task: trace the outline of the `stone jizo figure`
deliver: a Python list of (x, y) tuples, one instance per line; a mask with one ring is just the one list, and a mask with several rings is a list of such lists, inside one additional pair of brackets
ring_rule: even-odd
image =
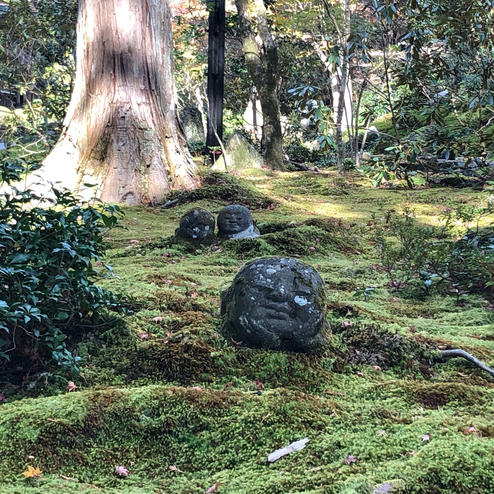
[(252, 216), (249, 210), (241, 205), (235, 204), (224, 207), (219, 213), (217, 218), (218, 228), (218, 236), (223, 238), (234, 239), (255, 238), (259, 236), (259, 230), (254, 226)]
[(325, 296), (323, 282), (320, 276), (312, 267), (292, 258), (266, 258), (250, 262), (237, 273), (230, 287), (221, 293), (221, 314), (223, 318), (222, 332), (227, 337), (251, 347), (304, 352), (309, 353), (319, 350), (324, 344), (329, 333), (329, 328), (325, 318)]
[(194, 208), (183, 215), (180, 221), (179, 227), (175, 231), (175, 236), (194, 242), (206, 242), (214, 240), (215, 217), (208, 211), (201, 208)]

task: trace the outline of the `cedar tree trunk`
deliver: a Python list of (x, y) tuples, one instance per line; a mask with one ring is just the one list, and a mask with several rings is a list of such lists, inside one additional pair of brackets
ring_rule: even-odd
[[(277, 49), (268, 27), (265, 8), (263, 0), (235, 0), (239, 18), (239, 26), (242, 38), (242, 48), (248, 72), (252, 79), (260, 99), (263, 117), (263, 133), (264, 159), (267, 165), (274, 169), (284, 169), (282, 140), (281, 117), (277, 92), (279, 76), (278, 71), (278, 60)], [(253, 32), (253, 23), (257, 23), (258, 38), (260, 41), (259, 46)]]
[(85, 195), (84, 183), (92, 183), (98, 186), (89, 192), (105, 201), (132, 204), (160, 202), (171, 189), (194, 187), (196, 183), (195, 167), (185, 146), (185, 138), (177, 120), (173, 76), (171, 14), (167, 0), (80, 0), (77, 33), (77, 64), (74, 88), (60, 139), (44, 163), (43, 175)]

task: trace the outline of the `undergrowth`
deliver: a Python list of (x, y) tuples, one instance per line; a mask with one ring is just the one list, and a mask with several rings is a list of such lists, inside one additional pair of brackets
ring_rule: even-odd
[[(54, 372), (28, 376), (23, 383), (13, 384), (0, 379), (0, 435), (0, 493), (17, 494), (94, 494), (203, 493), (214, 484), (218, 493), (243, 494), (375, 494), (385, 492), (408, 494), (483, 494), (493, 490), (492, 378), (467, 362), (455, 358), (441, 364), (437, 359), (440, 349), (461, 347), (492, 365), (494, 309), (482, 290), (470, 289), (460, 297), (446, 290), (424, 290), (422, 278), (414, 292), (392, 284), (375, 247), (379, 242), (372, 225), (378, 221), (393, 253), (399, 247), (390, 224), (407, 207), (415, 209), (412, 228), (428, 227), (432, 239), (443, 242), (438, 202), (453, 208), (485, 204), (487, 192), (426, 190), (403, 191), (367, 189), (357, 174), (343, 178), (330, 173), (317, 175), (281, 173), (273, 177), (253, 178), (256, 185), (219, 175), (194, 196), (189, 191), (167, 209), (127, 208), (122, 229), (112, 231), (105, 260), (112, 264), (115, 277), (98, 279), (103, 289), (126, 292), (131, 310), (120, 321), (102, 321), (102, 326), (90, 328), (69, 349), (80, 358), (81, 373), (68, 388), (68, 378)], [(332, 340), (325, 352), (317, 356), (250, 349), (220, 336), (219, 295), (246, 262), (263, 255), (292, 255), (314, 266), (326, 282)], [(191, 204), (179, 204), (183, 200), (216, 212), (231, 201), (248, 205), (261, 232), (259, 239), (229, 240), (198, 248), (171, 238), (180, 217)], [(452, 249), (488, 248), (487, 218), (479, 218), (478, 236), (465, 231), (459, 238), (450, 237)], [(305, 448), (268, 465), (267, 454), (304, 437), (310, 439)], [(21, 475), (28, 465), (41, 468), (41, 476), (27, 481)], [(426, 248), (414, 263), (420, 263), (434, 252)], [(117, 476), (116, 466), (126, 467), (129, 476)], [(259, 209), (258, 197), (268, 202)]]

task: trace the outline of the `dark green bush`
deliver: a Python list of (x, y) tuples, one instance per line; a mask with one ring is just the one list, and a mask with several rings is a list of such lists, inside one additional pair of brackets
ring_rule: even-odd
[[(100, 204), (80, 203), (69, 191), (52, 188), (53, 198), (42, 201), (31, 189), (20, 191), (12, 187), (10, 191), (0, 195), (0, 368), (36, 369), (46, 364), (50, 357), (60, 365), (76, 370), (78, 357), (72, 355), (66, 345), (67, 337), (78, 332), (78, 324), (89, 321), (99, 309), (105, 307), (116, 308), (118, 304), (117, 296), (94, 285), (93, 281), (98, 273), (93, 263), (107, 270), (111, 269), (101, 263), (100, 258), (105, 251), (104, 232), (116, 224), (120, 211), (117, 206)], [(6, 161), (0, 165), (0, 183), (8, 183), (18, 179), (24, 168), (19, 164)]]

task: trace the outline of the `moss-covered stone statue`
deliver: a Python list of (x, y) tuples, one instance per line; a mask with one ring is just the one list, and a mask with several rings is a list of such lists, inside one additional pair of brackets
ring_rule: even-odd
[(175, 231), (175, 236), (192, 242), (203, 243), (208, 243), (214, 240), (215, 217), (208, 211), (201, 208), (194, 208), (185, 213), (180, 220), (179, 227)]
[(227, 337), (251, 347), (312, 353), (321, 349), (329, 336), (329, 328), (325, 318), (325, 297), (323, 281), (317, 272), (310, 266), (292, 258), (274, 257), (255, 260), (249, 263), (238, 272), (229, 288), (222, 292), (221, 297), (222, 333)]
[(246, 207), (238, 204), (234, 204), (225, 207), (219, 212), (217, 220), (218, 226), (218, 237), (233, 239), (255, 238), (260, 235), (259, 231), (254, 225), (251, 213)]

